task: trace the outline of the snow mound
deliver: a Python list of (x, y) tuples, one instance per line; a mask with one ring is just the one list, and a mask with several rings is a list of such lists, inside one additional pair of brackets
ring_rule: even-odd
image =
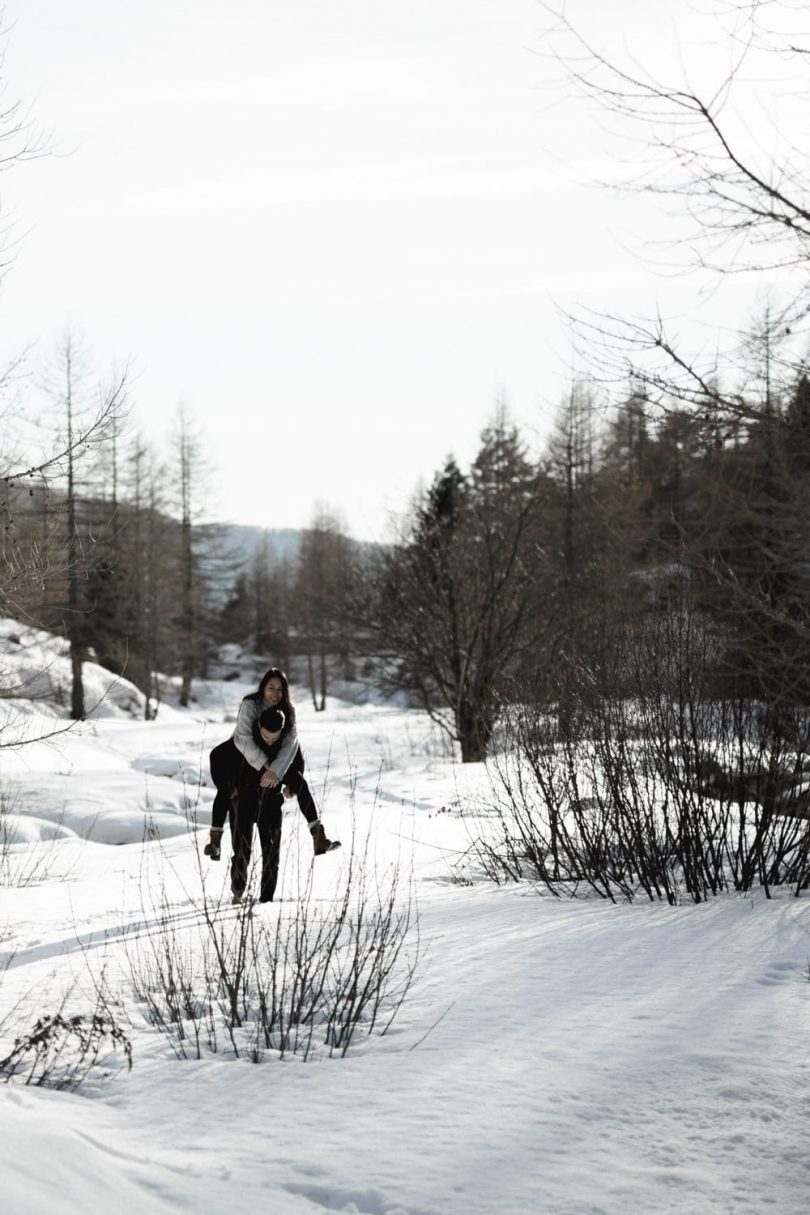
[[(69, 642), (64, 638), (45, 631), (27, 628), (8, 618), (1, 618), (0, 623), (0, 687), (4, 698), (39, 702), (43, 710), (57, 717), (67, 716), (70, 708), (72, 679)], [(144, 715), (145, 697), (128, 679), (110, 672), (92, 660), (83, 664), (83, 677), (87, 717), (140, 717)]]

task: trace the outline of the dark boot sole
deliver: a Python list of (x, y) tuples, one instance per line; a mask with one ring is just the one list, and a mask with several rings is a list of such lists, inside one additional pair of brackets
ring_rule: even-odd
[(331, 841), (326, 848), (316, 849), (314, 855), (316, 856), (323, 855), (336, 849), (341, 847), (341, 841)]

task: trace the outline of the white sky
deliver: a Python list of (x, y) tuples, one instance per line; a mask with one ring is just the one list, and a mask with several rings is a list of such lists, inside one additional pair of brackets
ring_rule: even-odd
[[(267, 526), (306, 526), (318, 501), (341, 511), (355, 535), (381, 537), (389, 508), (395, 508), (454, 451), (463, 462), (471, 457), (500, 392), (531, 440), (541, 437), (566, 386), (572, 355), (555, 304), (655, 310), (663, 288), (631, 250), (640, 204), (595, 194), (583, 182), (605, 167), (599, 133), (575, 107), (548, 107), (543, 8), (533, 0), (244, 0), (143, 0), (127, 6), (99, 0), (8, 0), (7, 103), (22, 98), (55, 153), (4, 176), (2, 204), (23, 238), (2, 291), (5, 354), (34, 340), (45, 357), (68, 325), (83, 336), (100, 373), (128, 358), (136, 370), (134, 423), (163, 443), (177, 402), (184, 401), (199, 419), (219, 469), (210, 502), (217, 517)], [(622, 0), (609, 6), (612, 35), (667, 56), (665, 13), (686, 14), (684, 2), (645, 8)], [(571, 11), (592, 24), (600, 19), (599, 0), (581, 0)], [(665, 285), (664, 303), (683, 304), (683, 281)], [(276, 491), (268, 513), (267, 485)]]

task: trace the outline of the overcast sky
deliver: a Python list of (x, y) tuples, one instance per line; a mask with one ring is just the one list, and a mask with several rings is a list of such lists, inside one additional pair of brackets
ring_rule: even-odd
[[(268, 526), (306, 526), (318, 501), (341, 511), (356, 536), (381, 537), (387, 516), (453, 452), (468, 461), (501, 393), (530, 440), (539, 441), (566, 386), (573, 356), (556, 308), (577, 303), (650, 312), (659, 304), (683, 307), (685, 284), (661, 284), (632, 248), (639, 204), (608, 198), (585, 185), (606, 169), (598, 131), (577, 108), (549, 104), (544, 15), (536, 0), (186, 0), (69, 0), (7, 0), (6, 99), (27, 104), (53, 154), (4, 175), (2, 205), (21, 240), (2, 292), (4, 353), (32, 341), (43, 358), (68, 326), (84, 339), (99, 372), (128, 359), (135, 369), (133, 423), (160, 444), (179, 401), (197, 416), (218, 465), (211, 501), (219, 518)], [(642, 5), (581, 0), (574, 13), (661, 56), (673, 54), (686, 4)]]

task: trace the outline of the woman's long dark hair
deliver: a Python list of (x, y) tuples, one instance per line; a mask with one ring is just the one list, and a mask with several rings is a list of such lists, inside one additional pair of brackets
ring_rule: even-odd
[(286, 715), (285, 734), (295, 719), (295, 711), (292, 701), (287, 676), (281, 669), (274, 667), (266, 671), (260, 681), (257, 695), (263, 700), (265, 686), (270, 679), (275, 678), (279, 679), (282, 689), (282, 696), (278, 706)]

